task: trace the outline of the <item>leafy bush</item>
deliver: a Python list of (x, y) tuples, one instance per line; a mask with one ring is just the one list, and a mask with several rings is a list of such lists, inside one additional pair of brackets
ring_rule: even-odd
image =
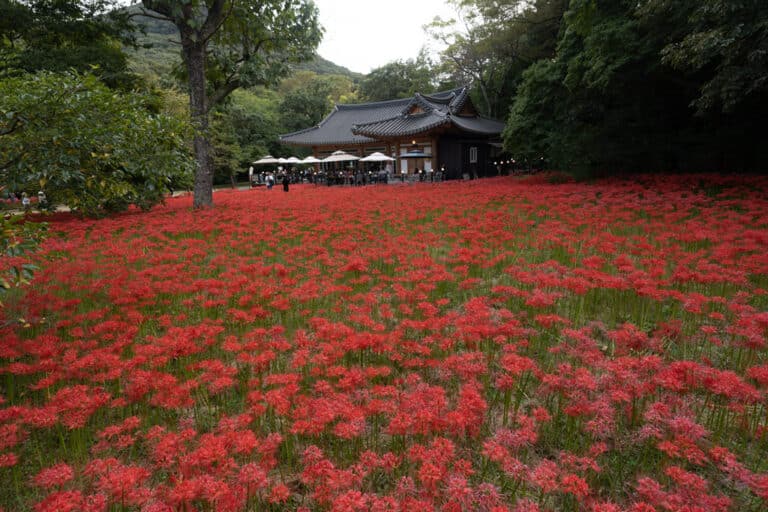
[(161, 201), (167, 191), (189, 184), (193, 167), (185, 140), (187, 124), (180, 120), (150, 112), (152, 97), (137, 93), (123, 94), (110, 90), (95, 77), (88, 74), (42, 72), (0, 81), (0, 178), (11, 190), (33, 192), (43, 190), (51, 202), (65, 204), (83, 214), (90, 215), (123, 210), (133, 204), (145, 210)]

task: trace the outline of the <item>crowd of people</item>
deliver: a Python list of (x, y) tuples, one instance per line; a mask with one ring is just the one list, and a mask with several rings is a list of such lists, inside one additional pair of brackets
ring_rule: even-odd
[(412, 182), (410, 181), (429, 182), (443, 181), (444, 177), (444, 170), (421, 169), (417, 168), (409, 174), (406, 170), (396, 174), (391, 167), (367, 170), (353, 167), (317, 170), (313, 169), (285, 169), (279, 166), (276, 171), (255, 171), (252, 166), (249, 170), (249, 178), (251, 187), (265, 187), (270, 191), (277, 182), (282, 183), (287, 192), (288, 184), (307, 183), (330, 186), (335, 185), (364, 186), (372, 184), (386, 184), (391, 181)]

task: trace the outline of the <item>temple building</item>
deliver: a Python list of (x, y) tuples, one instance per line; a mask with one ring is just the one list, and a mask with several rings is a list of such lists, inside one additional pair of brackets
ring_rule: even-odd
[(456, 179), (466, 175), (475, 177), (496, 174), (493, 158), (500, 148), (500, 135), (504, 127), (503, 123), (480, 116), (474, 108), (466, 86), (452, 90), (428, 95), (416, 93), (412, 98), (360, 104), (336, 105), (332, 112), (316, 126), (280, 136), (280, 141), (285, 144), (312, 148), (313, 154), (320, 159), (339, 149), (360, 157), (379, 151), (396, 159), (392, 171), (398, 175), (402, 173), (412, 174), (417, 171), (442, 171), (446, 179)]

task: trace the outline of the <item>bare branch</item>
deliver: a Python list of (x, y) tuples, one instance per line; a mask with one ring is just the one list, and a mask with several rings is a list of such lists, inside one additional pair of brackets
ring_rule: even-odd
[(168, 22), (175, 23), (175, 20), (173, 18), (163, 15), (153, 14), (141, 7), (141, 11), (138, 13), (133, 13), (130, 15), (131, 17), (142, 16), (162, 21), (166, 21)]

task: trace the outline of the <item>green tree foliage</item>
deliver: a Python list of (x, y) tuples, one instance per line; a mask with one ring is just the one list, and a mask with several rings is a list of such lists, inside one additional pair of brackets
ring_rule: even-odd
[(293, 77), (283, 82), (280, 88), (285, 90), (279, 109), (282, 121), (282, 126), (288, 131), (295, 131), (315, 125), (328, 115), (335, 103), (350, 103), (356, 100), (353, 89), (354, 85), (348, 78), (338, 75), (318, 75), (307, 71), (299, 73), (295, 73)]
[(279, 134), (285, 132), (285, 128), (281, 126), (279, 110), (280, 96), (276, 91), (258, 87), (256, 88), (239, 90), (234, 92), (232, 105), (228, 108), (228, 120), (232, 125), (240, 145), (243, 158), (241, 164), (243, 168), (247, 168), (250, 162), (266, 154), (279, 155), (287, 149), (279, 142)]
[(428, 93), (436, 91), (436, 74), (433, 64), (422, 51), (417, 58), (404, 61), (395, 61), (373, 70), (361, 81), (359, 89), (360, 100), (367, 102), (381, 101), (412, 96), (415, 92)]
[(234, 91), (230, 100), (220, 107), (212, 114), (212, 144), (213, 164), (215, 171), (214, 182), (218, 184), (230, 183), (234, 185), (240, 174), (245, 174), (252, 161), (266, 154), (287, 156), (286, 152), (291, 150), (279, 143), (279, 134), (288, 130), (282, 123), (279, 110), (282, 96), (276, 91), (264, 88), (251, 88)]
[(497, 118), (509, 113), (504, 139), (506, 150), (518, 158), (536, 162), (543, 157), (556, 167), (583, 174), (641, 171), (704, 170), (759, 170), (768, 155), (757, 128), (768, 111), (768, 3), (758, 0), (570, 0), (452, 0), (459, 20), (437, 20), (428, 27), (433, 36), (446, 44), (440, 67), (447, 83), (471, 83), (476, 105), (486, 114)]
[(768, 38), (765, 2), (680, 1), (572, 0), (563, 16), (555, 52), (551, 57), (539, 59), (522, 74), (504, 135), (505, 148), (515, 156), (532, 159), (543, 156), (559, 168), (585, 174), (643, 171), (706, 170), (742, 171), (760, 169), (768, 154), (757, 127), (768, 112), (766, 49)]
[(242, 150), (236, 133), (233, 124), (229, 118), (228, 113), (217, 111), (212, 114), (211, 125), (212, 129), (211, 131), (212, 155), (214, 171), (214, 183), (221, 183), (228, 182), (235, 186), (237, 173), (241, 170), (241, 163), (243, 159)]
[(699, 113), (720, 109), (729, 113), (744, 101), (749, 101), (768, 92), (768, 3), (763, 0), (744, 0), (736, 1), (714, 0), (701, 0), (697, 2), (679, 2), (671, 0), (648, 0), (638, 11), (644, 27), (650, 28), (673, 20), (679, 28), (671, 33), (668, 44), (662, 49), (662, 62), (686, 73), (702, 76), (699, 96), (694, 103)]
[(273, 0), (256, 2), (251, 0), (142, 0), (147, 16), (171, 22), (178, 30), (190, 98), (191, 121), (195, 131), (193, 141), (197, 168), (195, 174), (194, 207), (204, 207), (213, 205), (212, 187), (214, 171), (210, 151), (209, 113), (237, 88), (251, 85), (275, 83), (290, 70), (289, 64), (311, 59), (322, 35), (317, 19), (318, 13), (314, 3), (304, 0)]
[(482, 112), (492, 117), (503, 117), (508, 109), (524, 70), (537, 60), (551, 58), (554, 54), (563, 14), (568, 2), (564, 0), (450, 0), (456, 9), (457, 19), (443, 20), (438, 18), (427, 27), (433, 38), (441, 42), (445, 47), (441, 55), (440, 69), (446, 83), (453, 85), (471, 84), (475, 102)]
[(0, 77), (17, 75), (23, 72), (33, 72), (44, 70), (61, 72), (73, 69), (82, 72), (90, 72), (99, 76), (112, 87), (130, 88), (136, 85), (137, 77), (127, 72), (127, 59), (122, 47), (136, 43), (129, 13), (117, 8), (121, 4), (116, 0), (91, 0), (87, 1), (61, 0), (0, 0)]
[(330, 99), (330, 86), (326, 81), (318, 80), (310, 83), (306, 86), (295, 90), (284, 97), (280, 105), (280, 110), (282, 117), (282, 123), (288, 131), (293, 131), (316, 125), (329, 113), (333, 105)]
[(168, 116), (154, 113), (149, 109), (155, 99), (138, 93), (121, 94), (108, 89), (95, 76), (70, 73), (61, 74), (42, 72), (0, 81), (0, 180), (12, 190), (33, 193), (43, 189), (50, 202), (65, 204), (82, 213), (90, 215), (125, 209), (132, 204), (146, 209), (161, 201), (170, 188), (188, 185), (192, 167), (185, 141), (186, 123)]

